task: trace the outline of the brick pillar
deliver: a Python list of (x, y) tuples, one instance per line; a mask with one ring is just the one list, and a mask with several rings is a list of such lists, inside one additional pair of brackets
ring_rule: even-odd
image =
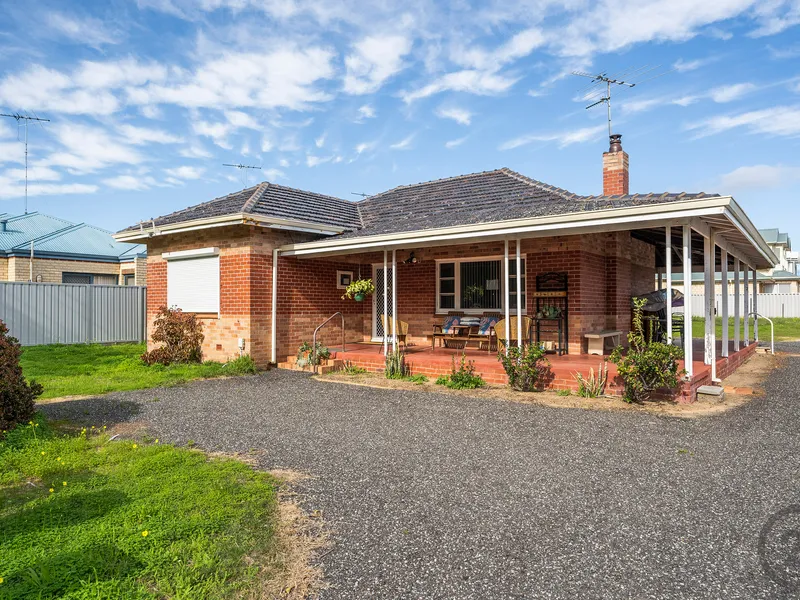
[(621, 135), (617, 134), (611, 136), (610, 148), (608, 152), (603, 153), (603, 195), (625, 195), (629, 194), (629, 157), (627, 153), (622, 150), (621, 141)]

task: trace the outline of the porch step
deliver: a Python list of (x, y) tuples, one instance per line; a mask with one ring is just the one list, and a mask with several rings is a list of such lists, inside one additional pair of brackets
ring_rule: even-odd
[[(297, 356), (288, 356), (286, 360), (278, 363), (278, 368), (292, 370), (311, 372), (313, 371), (313, 365), (307, 365), (299, 366)], [(321, 361), (319, 365), (318, 372), (323, 374), (332, 372), (341, 369), (344, 365), (344, 361), (340, 359), (336, 359), (332, 357)]]

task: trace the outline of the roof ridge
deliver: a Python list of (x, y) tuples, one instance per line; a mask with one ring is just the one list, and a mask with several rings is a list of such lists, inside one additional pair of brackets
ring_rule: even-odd
[(561, 188), (533, 179), (506, 167), (504, 167), (498, 170), (500, 172), (519, 181), (558, 195), (565, 199), (570, 200), (581, 198), (582, 196)]
[(274, 188), (278, 188), (286, 190), (297, 191), (310, 194), (329, 199), (334, 200), (345, 203), (349, 205), (354, 205), (359, 203), (357, 202), (318, 192), (296, 188), (280, 185), (282, 184), (271, 183), (270, 185)]
[(398, 190), (448, 181), (451, 181), (485, 174), (501, 172), (504, 168), (493, 169), (495, 170), (482, 171), (435, 179), (411, 184), (400, 185), (390, 189), (370, 196), (355, 203), (358, 205)]
[[(246, 188), (215, 198), (211, 200), (199, 203), (180, 210), (153, 218), (144, 220), (142, 221), (145, 222), (151, 220), (157, 220), (164, 217), (177, 215), (191, 211), (203, 206), (211, 204), (215, 202), (220, 201), (248, 190), (256, 188), (262, 184), (259, 184)], [(266, 181), (261, 183), (267, 183)]]
[(260, 182), (256, 187), (253, 193), (246, 201), (242, 207), (241, 212), (246, 213), (250, 213), (254, 207), (263, 196), (266, 190), (270, 184), (269, 182)]

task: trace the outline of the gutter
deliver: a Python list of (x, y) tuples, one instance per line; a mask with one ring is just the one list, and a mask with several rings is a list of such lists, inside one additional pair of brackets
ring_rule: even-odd
[(158, 226), (146, 226), (142, 225), (140, 229), (120, 231), (112, 235), (115, 240), (125, 242), (136, 240), (144, 240), (158, 236), (232, 225), (256, 225), (269, 228), (290, 230), (325, 235), (337, 235), (343, 233), (346, 229), (340, 226), (333, 226), (302, 221), (269, 217), (247, 213), (236, 213), (217, 217), (205, 218)]

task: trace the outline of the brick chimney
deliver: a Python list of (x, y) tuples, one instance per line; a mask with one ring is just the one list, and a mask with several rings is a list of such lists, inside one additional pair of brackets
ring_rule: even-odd
[(610, 136), (610, 147), (608, 152), (603, 153), (603, 195), (625, 195), (629, 194), (629, 157), (627, 153), (622, 150), (621, 139), (621, 134), (614, 134)]

